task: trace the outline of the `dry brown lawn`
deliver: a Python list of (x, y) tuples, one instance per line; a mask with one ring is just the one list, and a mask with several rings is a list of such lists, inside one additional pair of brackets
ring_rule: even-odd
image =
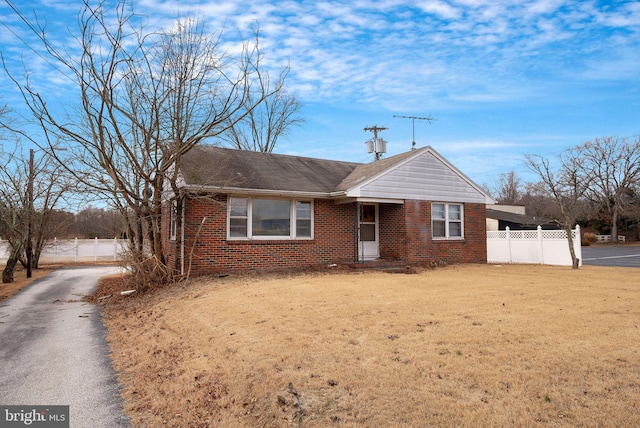
[(640, 426), (640, 270), (585, 267), (575, 271), (567, 267), (466, 265), (424, 271), (413, 275), (368, 272), (203, 279), (182, 288), (165, 289), (150, 295), (103, 304), (114, 364), (124, 387), (126, 410), (136, 427), (287, 427), (427, 427), (556, 426), (609, 427)]

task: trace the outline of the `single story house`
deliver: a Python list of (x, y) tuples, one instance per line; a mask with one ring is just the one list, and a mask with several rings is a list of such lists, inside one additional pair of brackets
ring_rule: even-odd
[(358, 263), (379, 260), (403, 262), (408, 265), (439, 263), (486, 263), (486, 205), (496, 202), (479, 187), (429, 146), (366, 164), (228, 149), (200, 144), (183, 156), (178, 164), (179, 194), (168, 197), (163, 209), (172, 213), (163, 224), (166, 251), (178, 274), (199, 274), (244, 269), (268, 269), (310, 267), (343, 263)]

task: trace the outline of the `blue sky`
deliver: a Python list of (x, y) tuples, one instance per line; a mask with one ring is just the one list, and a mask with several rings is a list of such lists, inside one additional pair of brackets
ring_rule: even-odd
[[(411, 149), (412, 121), (393, 117), (399, 115), (436, 118), (434, 122), (415, 121), (415, 139), (418, 147), (430, 145), (477, 183), (493, 185), (500, 174), (514, 170), (526, 180), (534, 180), (522, 162), (526, 153), (552, 157), (567, 148), (598, 137), (612, 136), (636, 138), (640, 133), (640, 1), (566, 1), (448, 0), (268, 1), (259, 0), (195, 1), (136, 0), (133, 8), (149, 17), (151, 27), (167, 26), (174, 16), (198, 13), (212, 30), (224, 29), (226, 35), (248, 34), (248, 28), (258, 22), (268, 65), (275, 69), (289, 63), (288, 90), (306, 105), (301, 112), (306, 123), (279, 143), (275, 152), (366, 163), (374, 158), (366, 153), (364, 142), (372, 136), (362, 128), (375, 125), (389, 128), (380, 134), (387, 142), (387, 157)], [(28, 63), (32, 80), (41, 82), (42, 91), (64, 91), (66, 81), (23, 43), (32, 43), (33, 38), (11, 13), (4, 1), (0, 1), (0, 49), (12, 68), (21, 57)], [(49, 35), (71, 44), (68, 27), (74, 32), (81, 3), (73, 0), (13, 0), (28, 17), (35, 12), (46, 21)], [(18, 108), (16, 95), (6, 77), (0, 76), (1, 101)]]

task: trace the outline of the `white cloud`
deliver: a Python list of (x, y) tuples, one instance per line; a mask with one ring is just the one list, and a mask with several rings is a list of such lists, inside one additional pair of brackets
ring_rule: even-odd
[(526, 6), (528, 12), (535, 15), (542, 14), (549, 14), (556, 11), (565, 2), (562, 0), (537, 0), (531, 4)]
[(622, 6), (616, 9), (612, 9), (607, 7), (595, 12), (596, 19), (604, 25), (615, 27), (635, 27), (637, 29), (640, 24), (640, 3), (636, 2), (630, 2), (622, 4)]
[[(241, 0), (192, 1), (188, 0), (135, 0), (136, 11), (149, 15), (151, 29), (155, 25), (168, 26), (176, 16), (185, 14), (202, 15), (211, 30), (225, 29), (225, 39), (237, 46), (238, 31), (249, 37), (249, 28), (258, 24), (261, 32), (261, 40), (269, 65), (278, 68), (290, 62), (291, 70), (287, 87), (304, 101), (318, 101), (336, 105), (348, 103), (394, 111), (452, 109), (462, 106), (519, 103), (552, 93), (546, 85), (561, 88), (565, 81), (611, 79), (637, 81), (638, 60), (637, 46), (640, 24), (640, 6), (638, 2), (621, 3), (599, 8), (596, 3), (555, 0), (520, 2), (509, 0), (421, 0), (416, 3), (408, 0), (305, 1)], [(25, 51), (24, 47), (0, 27), (3, 53)], [(55, 6), (67, 8), (60, 25), (67, 25), (79, 5), (61, 1)], [(55, 18), (56, 9), (47, 11), (49, 20)]]
[(416, 6), (423, 10), (425, 12), (429, 14), (433, 14), (438, 16), (444, 19), (456, 19), (460, 18), (461, 14), (460, 9), (454, 7), (443, 1), (437, 0), (429, 0), (427, 1), (420, 1), (416, 3)]

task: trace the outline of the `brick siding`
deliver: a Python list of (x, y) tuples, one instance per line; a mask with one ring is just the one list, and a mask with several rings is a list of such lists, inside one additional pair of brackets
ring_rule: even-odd
[(464, 239), (433, 240), (431, 236), (431, 201), (417, 201), (407, 200), (404, 205), (407, 243), (405, 261), (412, 264), (439, 263), (443, 262), (448, 264), (465, 263), (486, 263), (486, 206), (482, 204), (464, 204)]
[[(351, 263), (357, 259), (356, 227), (356, 203), (337, 204), (331, 200), (315, 199), (314, 204), (314, 240), (227, 240), (227, 198), (224, 194), (213, 197), (206, 196), (190, 197), (185, 201), (185, 270), (189, 264), (189, 257), (193, 247), (193, 256), (191, 260), (191, 274), (213, 273), (239, 269), (248, 270), (262, 270), (300, 268), (338, 263)], [(388, 260), (403, 260), (410, 264), (449, 263), (486, 263), (485, 204), (464, 204), (464, 240), (431, 240), (431, 202), (407, 200), (404, 204), (379, 204), (379, 241), (381, 258)], [(164, 244), (171, 267), (178, 256), (179, 249), (175, 242), (166, 240)], [(169, 229), (168, 210), (163, 225), (163, 236), (168, 236)]]
[[(216, 196), (215, 198), (201, 197), (187, 199), (185, 214), (185, 266), (189, 263), (188, 259), (193, 246), (193, 256), (191, 260), (191, 270), (193, 274), (217, 272), (238, 269), (253, 270), (278, 269), (315, 266), (340, 262), (352, 262), (356, 251), (355, 240), (355, 204), (335, 204), (332, 200), (314, 200), (314, 240), (227, 240), (227, 219), (226, 196)], [(169, 258), (174, 259), (176, 248), (166, 247), (175, 253)]]

